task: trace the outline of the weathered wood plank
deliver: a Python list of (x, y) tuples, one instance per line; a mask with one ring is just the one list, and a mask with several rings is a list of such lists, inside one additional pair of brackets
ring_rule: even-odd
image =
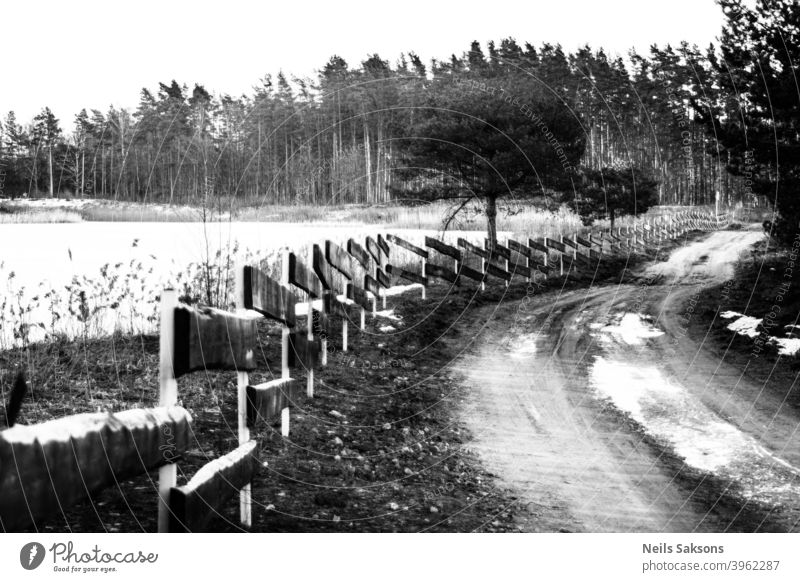
[(400, 279), (405, 279), (412, 282), (424, 285), (428, 285), (428, 280), (423, 276), (392, 265), (386, 265), (386, 273)]
[[(332, 289), (334, 280), (331, 265), (324, 256), (321, 247), (317, 244), (313, 244), (312, 249), (312, 265), (313, 271), (320, 283), (323, 289), (323, 293), (327, 290)], [(321, 294), (316, 297), (322, 296)]]
[(578, 247), (577, 243), (574, 241), (566, 237), (562, 237), (562, 243), (567, 246), (577, 249)]
[(295, 314), (296, 298), (291, 291), (256, 268), (247, 265), (244, 269), (244, 308), (257, 311), (263, 315), (291, 327), (296, 326), (296, 318)]
[(575, 238), (575, 242), (587, 248), (591, 248), (591, 243), (587, 240), (581, 237), (577, 236)]
[(549, 250), (545, 243), (546, 239), (541, 239), (541, 241), (528, 238), (528, 245), (531, 249), (539, 251), (547, 254)]
[(387, 274), (380, 268), (376, 268), (375, 271), (376, 278), (378, 285), (384, 288), (388, 288), (391, 287), (391, 280)]
[(34, 425), (18, 425), (0, 432), (0, 519), (6, 531), (18, 530), (67, 508), (90, 495), (116, 483), (173, 462), (188, 449), (193, 438), (190, 429), (191, 415), (181, 407), (128, 410), (116, 413), (94, 413), (74, 415)]
[[(548, 238), (544, 239), (546, 247), (556, 250), (562, 253), (566, 253), (566, 248), (564, 244), (562, 244), (558, 241)], [(532, 240), (528, 243), (533, 242)]]
[(180, 306), (175, 309), (175, 337), (173, 367), (175, 379), (191, 371), (215, 369), (222, 370), (248, 371), (255, 369), (254, 351), (257, 344), (257, 328), (255, 319), (243, 317), (209, 307), (196, 307)]
[(247, 423), (250, 428), (255, 428), (261, 420), (268, 422), (280, 416), (282, 409), (295, 405), (300, 399), (303, 393), (302, 387), (298, 381), (292, 378), (281, 378), (253, 386), (248, 386), (246, 390), (247, 404)]
[(170, 492), (170, 532), (191, 532), (202, 531), (211, 519), (220, 512), (224, 506), (238, 491), (251, 482), (258, 471), (257, 441), (250, 441), (241, 445), (233, 451), (204, 465), (185, 486), (172, 488)]
[(347, 250), (360, 265), (365, 269), (369, 269), (370, 265), (370, 256), (361, 245), (358, 244), (353, 238), (348, 240), (347, 246)]
[(459, 249), (431, 237), (425, 236), (425, 246), (433, 249), (440, 253), (451, 257), (458, 261), (462, 261), (462, 253)]
[(382, 236), (383, 235), (377, 234), (377, 241), (378, 245), (382, 252), (384, 256), (388, 259), (390, 254), (390, 248), (388, 244)]
[(590, 243), (595, 246), (599, 246), (602, 249), (604, 243), (604, 239), (608, 235), (601, 232), (599, 235), (593, 235), (589, 240)]
[(336, 293), (332, 291), (328, 291), (323, 294), (322, 300), (325, 307), (324, 311), (328, 314), (344, 317), (348, 316), (346, 305), (339, 300)]
[(486, 273), (493, 276), (507, 281), (511, 281), (511, 273), (508, 272), (488, 262), (485, 266)]
[(386, 238), (390, 242), (423, 258), (427, 259), (429, 255), (427, 251), (397, 236), (392, 234), (388, 234)]
[(288, 255), (288, 272), (289, 284), (296, 286), (314, 298), (318, 298), (322, 296), (323, 287), (317, 275), (311, 271), (298, 259), (294, 253), (290, 252)]
[(340, 247), (331, 241), (325, 241), (325, 255), (329, 264), (349, 280), (352, 280), (355, 272), (355, 262), (352, 256), (346, 252)]
[(463, 249), (467, 252), (471, 253), (480, 257), (484, 259), (489, 259), (489, 252), (471, 243), (463, 238), (457, 238), (457, 245)]
[(459, 266), (459, 277), (463, 276), (476, 281), (483, 282), (485, 279), (486, 275), (461, 263)]
[(322, 350), (320, 338), (315, 337), (311, 340), (308, 339), (307, 332), (305, 330), (292, 332), (289, 336), (289, 344), (288, 357), (290, 367), (300, 367), (307, 370), (318, 368), (321, 364), (321, 354)]
[(370, 302), (365, 290), (356, 286), (352, 283), (347, 283), (347, 298), (366, 310), (372, 309), (371, 308)]
[(580, 253), (577, 253), (573, 258), (574, 262), (586, 266), (592, 266), (592, 261), (587, 256)]
[(371, 293), (377, 298), (380, 294), (380, 286), (377, 281), (373, 277), (369, 275), (365, 275), (364, 282), (364, 287), (367, 291)]
[(380, 266), (381, 264), (381, 251), (380, 247), (376, 241), (372, 237), (368, 236), (365, 238), (367, 252), (371, 255), (376, 264)]
[(427, 263), (425, 266), (425, 277), (431, 277), (438, 278), (457, 285), (459, 284), (458, 278), (452, 269), (443, 267), (435, 264)]
[(508, 248), (512, 251), (521, 255), (527, 258), (534, 258), (534, 250), (514, 240), (508, 240)]
[[(504, 246), (499, 243), (496, 243), (492, 255), (492, 259), (510, 260), (511, 256), (511, 252), (509, 247)], [(488, 251), (490, 245), (489, 240), (485, 238), (484, 244), (484, 248)]]
[(529, 279), (532, 275), (532, 269), (520, 263), (513, 263), (509, 265), (509, 271), (513, 277), (513, 275), (518, 275)]

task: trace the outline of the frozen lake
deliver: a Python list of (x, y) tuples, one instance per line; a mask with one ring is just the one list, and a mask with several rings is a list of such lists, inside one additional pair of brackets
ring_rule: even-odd
[[(14, 343), (14, 328), (23, 323), (29, 323), (29, 340), (34, 341), (44, 338), (47, 331), (60, 331), (72, 335), (86, 330), (86, 325), (78, 324), (66, 305), (60, 305), (59, 322), (53, 322), (53, 314), (59, 306), (53, 303), (83, 289), (89, 301), (104, 302), (102, 267), (109, 264), (119, 276), (118, 290), (124, 287), (122, 279), (134, 289), (122, 302), (147, 302), (179, 273), (186, 272), (189, 265), (202, 263), (222, 249), (223, 256), (238, 243), (240, 257), (246, 257), (248, 252), (257, 258), (279, 257), (281, 249), (288, 248), (305, 257), (308, 245), (329, 239), (341, 244), (354, 237), (361, 245), (366, 236), (388, 232), (384, 225), (257, 223), (197, 223), (86, 222), (67, 224), (5, 224), (0, 227), (0, 283), (3, 287), (1, 347)], [(114, 331), (115, 327), (125, 330), (153, 329), (152, 322), (136, 322), (129, 305), (122, 310), (97, 309), (90, 334)], [(398, 230), (403, 237), (422, 245), (424, 235), (437, 236), (435, 231)], [(478, 231), (447, 233), (447, 239), (453, 241), (460, 235), (475, 242), (485, 235)], [(56, 295), (48, 296), (47, 303), (41, 300), (49, 290)], [(64, 288), (72, 283), (72, 291)]]

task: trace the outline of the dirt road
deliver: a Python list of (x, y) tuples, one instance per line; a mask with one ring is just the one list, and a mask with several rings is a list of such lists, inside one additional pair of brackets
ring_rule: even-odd
[(675, 251), (666, 262), (651, 265), (634, 273), (630, 284), (598, 286), (564, 293), (548, 293), (485, 310), (487, 323), (473, 349), (452, 367), (469, 389), (463, 413), (475, 437), (474, 446), (487, 466), (520, 497), (520, 526), (527, 531), (800, 531), (800, 417), (787, 407), (779, 391), (756, 384), (724, 361), (707, 353), (702, 344), (687, 334), (697, 292), (707, 285), (718, 285), (730, 278), (736, 257), (762, 236), (756, 231), (721, 231)]

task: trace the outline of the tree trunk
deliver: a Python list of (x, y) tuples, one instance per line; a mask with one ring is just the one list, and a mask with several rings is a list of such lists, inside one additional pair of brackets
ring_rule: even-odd
[(496, 215), (497, 217), (496, 196), (492, 195), (486, 197), (487, 232), (490, 248), (493, 252), (496, 246), (497, 240)]
[(54, 196), (54, 184), (53, 169), (53, 165), (52, 144), (48, 148), (48, 153), (49, 187), (49, 194), (52, 199)]

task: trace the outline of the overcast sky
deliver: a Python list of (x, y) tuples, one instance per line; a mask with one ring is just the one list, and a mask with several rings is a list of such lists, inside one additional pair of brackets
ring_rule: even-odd
[(265, 74), (283, 70), (299, 76), (313, 75), (334, 53), (355, 65), (375, 51), (393, 63), (402, 52), (415, 51), (427, 62), (467, 50), (472, 39), (482, 42), (510, 37), (535, 44), (560, 42), (568, 51), (588, 42), (593, 48), (604, 47), (609, 54), (626, 54), (631, 47), (645, 53), (651, 44), (677, 43), (684, 40), (704, 46), (713, 41), (722, 27), (722, 12), (713, 0), (492, 0), (487, 2), (418, 0), (391, 2), (346, 0), (269, 2), (156, 0), (117, 3), (88, 0), (4, 0), (0, 8), (0, 52), (1, 58), (0, 115), (15, 109), (19, 122), (26, 122), (47, 104), (67, 127), (81, 108), (106, 110), (110, 104), (135, 108), (142, 87), (152, 88), (173, 78), (191, 87), (197, 81), (210, 91), (237, 95), (248, 91)]

